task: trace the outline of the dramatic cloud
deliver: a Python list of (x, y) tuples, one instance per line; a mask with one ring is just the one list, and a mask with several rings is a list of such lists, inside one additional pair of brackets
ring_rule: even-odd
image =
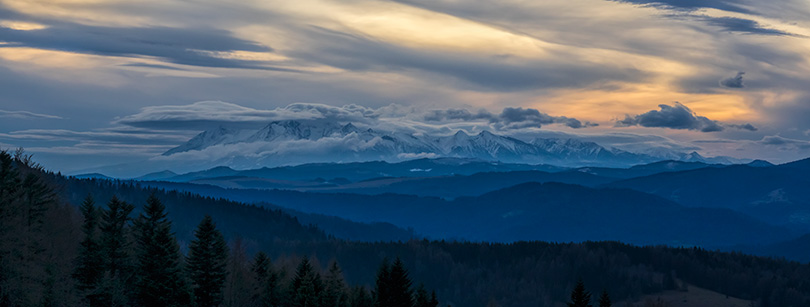
[(44, 28), (32, 30), (22, 30), (0, 27), (0, 41), (8, 43), (5, 47), (26, 47), (113, 56), (136, 57), (157, 57), (173, 63), (196, 66), (263, 69), (292, 71), (288, 69), (269, 66), (268, 63), (230, 58), (222, 55), (232, 51), (273, 52), (271, 48), (257, 43), (237, 38), (227, 31), (216, 29), (200, 29), (157, 27), (134, 28), (94, 26), (67, 23), (56, 23)]
[(712, 120), (706, 117), (697, 115), (687, 107), (679, 102), (675, 102), (674, 106), (671, 106), (663, 104), (659, 105), (660, 110), (652, 110), (648, 112), (634, 116), (626, 115), (624, 120), (618, 120), (615, 124), (616, 127), (624, 127), (635, 126), (693, 130), (704, 132), (714, 132), (721, 131), (726, 127), (730, 127), (752, 131), (756, 131), (756, 128), (750, 124), (738, 125), (724, 125), (718, 121)]
[(215, 101), (204, 101), (188, 105), (174, 106), (156, 106), (143, 108), (139, 113), (116, 120), (114, 124), (147, 129), (188, 130), (206, 130), (221, 126), (237, 128), (254, 128), (265, 125), (271, 121), (323, 119), (330, 121), (359, 123), (396, 129), (396, 125), (411, 131), (425, 130), (417, 127), (468, 122), (482, 121), (499, 130), (510, 130), (526, 128), (538, 128), (550, 124), (561, 124), (571, 128), (580, 128), (598, 125), (563, 116), (552, 116), (530, 108), (504, 108), (500, 114), (495, 114), (483, 109), (473, 112), (466, 109), (444, 109), (423, 111), (394, 104), (378, 108), (371, 108), (352, 104), (338, 107), (314, 103), (296, 103), (283, 107), (267, 110), (254, 109), (227, 102)]
[(549, 88), (572, 88), (588, 86), (595, 83), (622, 81), (640, 81), (648, 74), (633, 67), (621, 66), (609, 63), (598, 63), (582, 60), (572, 61), (563, 57), (544, 59), (515, 57), (510, 55), (476, 54), (467, 54), (405, 47), (370, 39), (366, 37), (322, 29), (308, 29), (301, 34), (310, 38), (310, 49), (292, 52), (293, 56), (307, 60), (354, 71), (402, 72), (407, 71), (417, 71), (461, 80), (478, 89), (490, 91), (520, 91)]
[(703, 8), (711, 8), (728, 11), (744, 13), (751, 13), (751, 10), (746, 9), (744, 1), (736, 0), (618, 0), (621, 2), (655, 6), (665, 8), (680, 10), (692, 11)]
[(377, 116), (375, 110), (357, 105), (348, 105), (341, 107), (328, 106), (323, 104), (305, 103), (292, 104), (285, 107), (268, 110), (260, 110), (220, 101), (201, 101), (189, 105), (171, 106), (154, 106), (143, 108), (139, 113), (116, 120), (112, 123), (142, 128), (178, 130), (205, 130), (220, 126), (253, 128), (260, 125), (264, 125), (271, 121), (293, 119), (328, 119), (338, 121), (347, 121), (364, 122)]
[(726, 127), (730, 127), (743, 130), (753, 131), (757, 131), (758, 129), (749, 123), (745, 123), (747, 124), (725, 124)]
[(58, 116), (52, 115), (42, 114), (25, 111), (12, 111), (0, 110), (0, 118), (6, 118), (29, 119), (61, 119), (63, 118)]
[(744, 72), (738, 72), (735, 77), (732, 77), (720, 80), (720, 85), (724, 87), (733, 88), (741, 88), (745, 87), (744, 83), (743, 82), (743, 78)]
[(726, 31), (762, 35), (777, 35), (779, 36), (784, 35), (789, 36), (794, 34), (779, 30), (767, 28), (764, 27), (754, 20), (732, 17), (710, 17), (702, 16), (698, 18), (705, 21), (710, 25), (720, 27)]
[(473, 113), (465, 109), (432, 110), (424, 116), (424, 120), (432, 122), (442, 122), (463, 121), (486, 120), (496, 128), (500, 130), (530, 128), (539, 128), (544, 125), (557, 123), (562, 124), (571, 128), (579, 128), (597, 126), (598, 124), (587, 122), (583, 123), (576, 119), (563, 116), (552, 116), (531, 108), (517, 108), (507, 107), (499, 114), (494, 114), (483, 109)]

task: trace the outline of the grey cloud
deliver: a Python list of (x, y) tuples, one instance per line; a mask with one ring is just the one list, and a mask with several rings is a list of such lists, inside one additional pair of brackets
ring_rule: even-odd
[(723, 127), (717, 122), (702, 116), (698, 116), (688, 108), (676, 101), (674, 106), (671, 106), (663, 104), (659, 105), (660, 111), (654, 110), (635, 116), (626, 115), (624, 119), (616, 122), (617, 127), (639, 126), (646, 127), (653, 127), (677, 129), (697, 130), (703, 132), (714, 132), (723, 130)]
[(539, 128), (543, 125), (557, 123), (562, 124), (571, 128), (579, 128), (595, 126), (598, 124), (587, 122), (583, 123), (576, 119), (563, 116), (552, 116), (531, 108), (517, 108), (507, 107), (499, 114), (494, 114), (488, 111), (482, 109), (474, 113), (464, 109), (433, 110), (429, 112), (423, 117), (425, 121), (436, 122), (469, 121), (478, 120), (486, 120), (495, 128), (501, 130), (506, 130), (528, 128)]
[(725, 124), (725, 126), (743, 130), (753, 131), (757, 131), (758, 129), (754, 126), (749, 123), (745, 123), (747, 124)]
[(699, 16), (698, 19), (702, 20), (710, 25), (720, 27), (726, 31), (762, 35), (775, 35), (782, 36), (780, 35), (791, 36), (794, 34), (774, 29), (766, 28), (754, 20), (732, 17), (717, 17)]
[(52, 115), (35, 113), (26, 111), (12, 111), (0, 110), (0, 118), (6, 118), (29, 119), (62, 119), (62, 117)]
[(35, 30), (17, 30), (0, 27), (0, 41), (6, 42), (14, 46), (20, 46), (80, 53), (132, 57), (157, 57), (169, 62), (186, 65), (209, 67), (245, 68), (289, 71), (293, 70), (270, 66), (264, 62), (222, 58), (214, 54), (218, 52), (246, 51), (257, 52), (273, 52), (271, 48), (257, 43), (237, 38), (228, 31), (217, 29), (201, 29), (158, 27), (127, 28), (83, 25), (62, 22), (58, 23), (50, 23), (47, 28)]
[(745, 87), (744, 83), (743, 82), (743, 78), (744, 72), (738, 72), (735, 77), (726, 78), (719, 81), (720, 85), (725, 87), (732, 88), (741, 88)]
[(224, 126), (238, 128), (253, 128), (266, 124), (271, 121), (293, 119), (328, 119), (340, 121), (364, 122), (378, 116), (375, 109), (354, 105), (339, 107), (313, 103), (296, 103), (284, 107), (267, 110), (260, 110), (220, 101), (204, 101), (186, 105), (152, 106), (143, 108), (140, 112), (114, 121), (113, 124), (117, 124), (149, 129), (186, 130), (204, 130), (219, 126)]
[(23, 140), (32, 140), (54, 142), (72, 142), (89, 143), (122, 144), (161, 145), (170, 145), (187, 140), (189, 136), (163, 133), (157, 133), (145, 131), (141, 132), (132, 131), (126, 132), (102, 131), (76, 131), (61, 129), (31, 129), (27, 130), (14, 131), (9, 133), (0, 133), (0, 139)]
[(744, 7), (744, 1), (736, 0), (617, 0), (621, 2), (653, 6), (661, 8), (688, 11), (692, 11), (703, 8), (711, 8), (734, 12), (753, 14), (754, 13)]
[(782, 136), (764, 136), (758, 143), (763, 145), (772, 146), (782, 150), (810, 149), (810, 141), (801, 140), (781, 137)]
[(721, 131), (726, 127), (755, 131), (757, 130), (753, 125), (749, 124), (738, 125), (736, 124), (729, 124), (725, 125), (719, 122), (706, 117), (697, 115), (687, 107), (679, 102), (675, 102), (674, 106), (671, 106), (663, 104), (659, 105), (660, 110), (652, 110), (648, 112), (634, 116), (626, 115), (624, 119), (616, 121), (615, 126), (620, 127), (638, 126), (693, 130), (704, 132), (714, 132)]
[(172, 66), (155, 64), (141, 63), (131, 63), (127, 64), (123, 64), (119, 66), (128, 67), (134, 67), (155, 68), (160, 69), (175, 70), (185, 71), (187, 70), (178, 67), (174, 67)]
[(522, 59), (506, 56), (481, 56), (413, 49), (394, 45), (367, 38), (320, 28), (305, 29), (301, 36), (310, 39), (310, 48), (291, 52), (289, 56), (354, 71), (377, 71), (407, 73), (429, 73), (433, 76), (451, 77), (479, 89), (493, 91), (519, 91), (549, 88), (566, 88), (585, 87), (593, 84), (616, 81), (640, 81), (648, 74), (633, 68), (609, 67), (603, 64), (588, 63), (583, 61), (537, 60)]

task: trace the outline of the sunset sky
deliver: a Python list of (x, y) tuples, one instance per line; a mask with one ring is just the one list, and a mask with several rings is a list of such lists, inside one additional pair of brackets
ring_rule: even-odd
[[(50, 169), (66, 171), (149, 158), (178, 145), (211, 125), (260, 123), (278, 118), (304, 117), (325, 112), (346, 112), (416, 129), (436, 129), (435, 133), (464, 129), (469, 131), (489, 129), (503, 134), (577, 137), (627, 149), (661, 146), (711, 155), (765, 159), (777, 163), (810, 157), (810, 0), (753, 1), (645, 0), (612, 1), (596, 0), (498, 1), (423, 0), (388, 1), (146, 0), (0, 0), (0, 148), (24, 147)], [(495, 121), (490, 118), (507, 119), (514, 107), (535, 115), (516, 121)]]

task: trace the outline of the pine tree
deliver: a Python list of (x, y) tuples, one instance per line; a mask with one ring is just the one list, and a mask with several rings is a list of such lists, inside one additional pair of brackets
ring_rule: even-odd
[(279, 282), (279, 275), (272, 267), (272, 263), (266, 253), (262, 252), (258, 252), (255, 257), (251, 268), (254, 278), (253, 301), (255, 305), (267, 307), (276, 306), (281, 306), (282, 301)]
[(226, 276), (227, 255), (228, 249), (224, 237), (217, 229), (211, 217), (206, 215), (194, 233), (195, 237), (190, 246), (187, 266), (192, 283), (195, 305), (203, 307), (218, 306), (223, 302), (223, 289), (225, 284)]
[(403, 263), (400, 258), (396, 258), (393, 264), (389, 267), (385, 260), (379, 271), (377, 279), (376, 300), (375, 306), (382, 307), (412, 307), (414, 304), (411, 287), (412, 283), (405, 268)]
[(420, 283), (415, 292), (415, 300), (414, 298), (415, 303), (414, 306), (417, 307), (432, 307), (430, 304), (430, 298), (428, 293), (424, 286), (424, 284)]
[(591, 294), (586, 290), (583, 281), (579, 280), (571, 294), (571, 302), (567, 303), (568, 307), (593, 307), (590, 303), (591, 299)]
[(303, 258), (296, 270), (296, 273), (293, 279), (290, 291), (291, 306), (298, 307), (315, 307), (320, 306), (320, 298), (323, 286), (320, 275), (314, 271), (314, 269), (307, 258)]
[(431, 292), (431, 297), (428, 306), (433, 307), (437, 307), (439, 306), (439, 302), (437, 298), (437, 296), (435, 290), (434, 290), (432, 291)]
[(179, 246), (175, 237), (171, 232), (171, 222), (166, 218), (165, 207), (154, 194), (149, 196), (143, 212), (135, 223), (135, 230), (137, 257), (136, 301), (143, 306), (184, 306), (189, 305), (190, 299), (187, 287), (184, 281), (180, 263)]
[(390, 284), (390, 266), (386, 257), (381, 264), (378, 270), (375, 283), (375, 288), (373, 292), (374, 304), (375, 307), (387, 307), (391, 303), (390, 300), (391, 295), (390, 292), (391, 287)]
[(600, 296), (599, 303), (599, 307), (611, 307), (612, 305), (612, 303), (609, 295), (606, 290), (603, 290), (602, 294)]
[(104, 275), (100, 284), (99, 294), (98, 298), (101, 305), (117, 306), (129, 304), (129, 295), (128, 291), (131, 287), (132, 269), (130, 252), (129, 227), (130, 215), (135, 206), (119, 200), (115, 195), (107, 204), (107, 209), (101, 212), (100, 230), (102, 258), (104, 262)]
[(99, 212), (91, 195), (88, 195), (80, 206), (80, 210), (83, 215), (84, 219), (82, 226), (84, 237), (80, 244), (79, 253), (76, 260), (76, 266), (72, 276), (77, 281), (77, 287), (83, 294), (85, 302), (90, 306), (103, 306), (104, 302), (97, 289), (102, 279), (104, 272), (104, 260), (98, 235)]
[(350, 306), (355, 307), (373, 307), (375, 302), (373, 298), (369, 294), (366, 288), (360, 286), (356, 286), (352, 288), (350, 296)]
[(102, 212), (100, 225), (101, 233), (101, 238), (106, 270), (110, 276), (118, 276), (129, 271), (129, 255), (127, 251), (129, 247), (128, 236), (128, 228), (129, 216), (134, 208), (134, 206), (118, 199), (117, 196), (113, 196), (107, 205), (107, 209)]
[(324, 279), (324, 292), (322, 296), (322, 306), (328, 306), (341, 307), (348, 306), (348, 288), (344, 279), (342, 271), (337, 262), (338, 261), (332, 261), (328, 271)]

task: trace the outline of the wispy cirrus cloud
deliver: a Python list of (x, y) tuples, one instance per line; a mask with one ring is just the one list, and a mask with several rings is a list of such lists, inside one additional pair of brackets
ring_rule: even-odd
[(63, 119), (62, 117), (53, 115), (43, 114), (26, 111), (14, 111), (0, 110), (0, 118), (6, 118), (29, 119)]

